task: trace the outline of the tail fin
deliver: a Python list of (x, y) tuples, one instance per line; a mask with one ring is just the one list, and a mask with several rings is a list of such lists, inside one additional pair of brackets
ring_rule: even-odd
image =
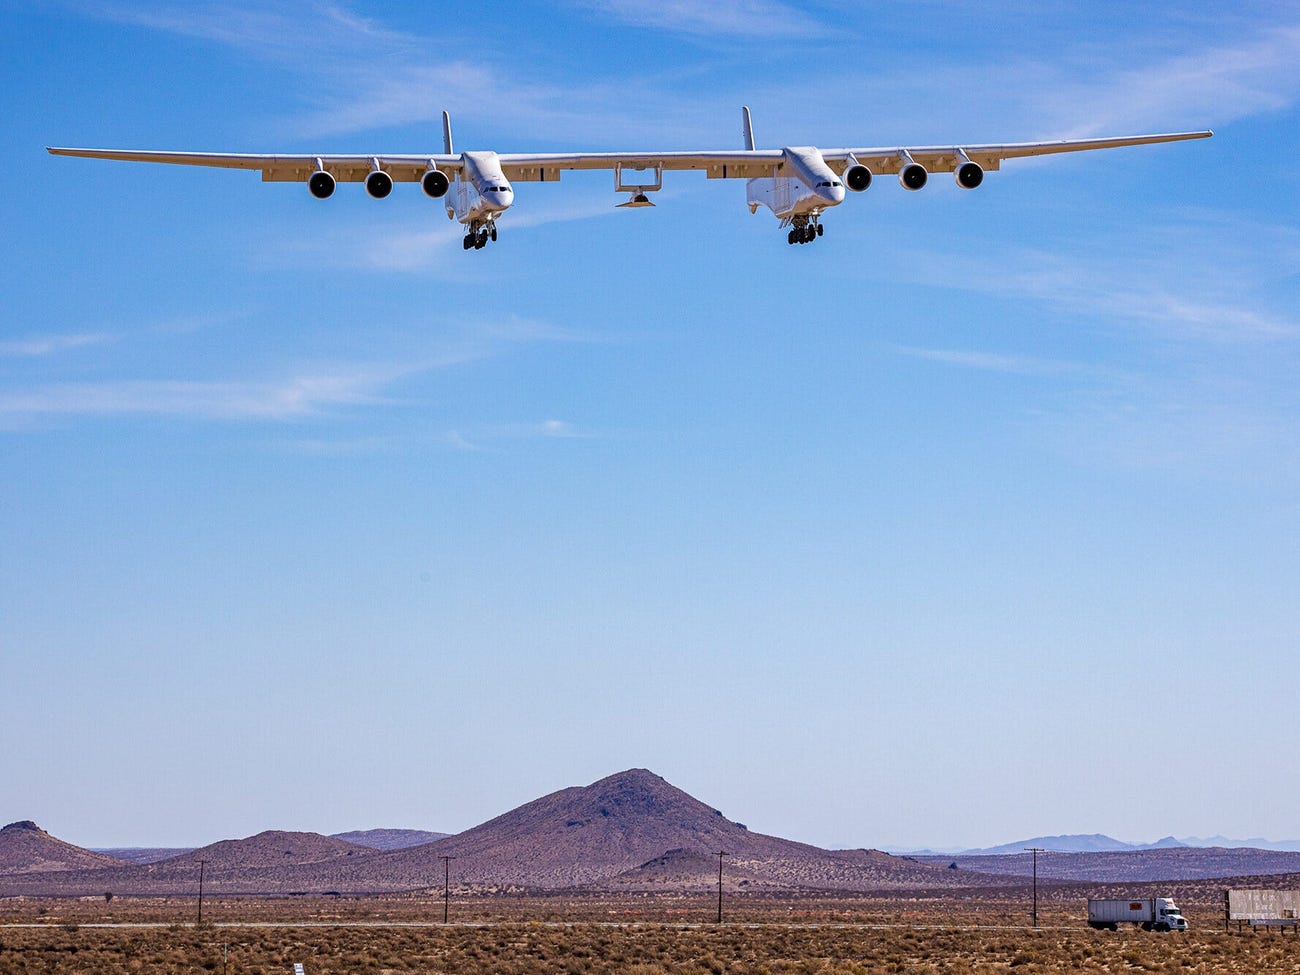
[(754, 138), (750, 110), (747, 106), (742, 106), (742, 134), (744, 142), (744, 146), (746, 150), (752, 151), (756, 148)]
[(444, 151), (446, 155), (454, 155), (450, 117), (448, 111), (443, 111), (442, 114), (444, 145)]

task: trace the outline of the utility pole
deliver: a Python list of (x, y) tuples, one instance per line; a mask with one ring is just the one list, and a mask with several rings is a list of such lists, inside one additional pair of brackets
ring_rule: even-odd
[(1038, 905), (1037, 878), (1037, 857), (1040, 852), (1045, 852), (1044, 848), (1034, 847), (1030, 848), (1023, 848), (1033, 854), (1033, 902), (1032, 915), (1033, 927), (1037, 928), (1039, 924)]
[(449, 861), (457, 857), (447, 856), (440, 856), (444, 863), (444, 911), (443, 924), (448, 923), (449, 903)]
[(718, 899), (716, 923), (722, 924), (722, 900), (723, 896), (722, 875), (723, 857), (730, 855), (727, 851), (720, 850), (717, 854), (718, 858)]
[(201, 926), (202, 922), (203, 888), (204, 868), (208, 860), (200, 859), (198, 861), (200, 868), (199, 883), (198, 904), (197, 919), (196, 926)]

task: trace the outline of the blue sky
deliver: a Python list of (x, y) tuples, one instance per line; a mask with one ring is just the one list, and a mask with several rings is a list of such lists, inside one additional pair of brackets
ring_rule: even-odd
[[(273, 828), (468, 827), (543, 793), (643, 765), (757, 829), (824, 845), (982, 845), (1051, 832), (1295, 837), (1300, 785), (1266, 757), (1296, 740), (1294, 655), (1300, 633), (1300, 228), (1300, 17), (1291, 3), (1141, 5), (1119, 18), (1087, 2), (974, 4), (528, 2), (438, 15), (425, 3), (153, 3), (0, 1), (1, 140), (10, 169), (0, 194), (0, 476), (0, 709), (6, 726), (0, 812), (86, 845), (196, 843)], [(459, 147), (522, 151), (739, 146), (739, 105), (751, 105), (759, 144), (882, 145), (1010, 141), (1214, 128), (1213, 140), (1009, 163), (970, 193), (941, 176), (913, 195), (886, 178), (829, 215), (823, 240), (792, 249), (767, 213), (748, 214), (742, 184), (669, 173), (654, 210), (619, 211), (609, 174), (567, 174), (559, 185), (520, 184), (496, 245), (465, 254), (456, 227), (410, 184), (380, 203), (348, 184), (327, 202), (252, 174), (50, 158), (44, 145), (237, 151), (424, 152), (440, 146), (438, 112), (451, 111)]]

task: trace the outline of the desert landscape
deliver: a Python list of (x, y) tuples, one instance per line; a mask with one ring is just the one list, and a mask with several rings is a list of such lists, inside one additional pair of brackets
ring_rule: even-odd
[[(1042, 857), (1036, 891), (1022, 857), (912, 858), (871, 850), (827, 850), (751, 831), (647, 770), (633, 768), (585, 786), (559, 790), (454, 836), (382, 829), (343, 837), (277, 830), (185, 851), (136, 851), (137, 861), (81, 849), (24, 820), (0, 829), (0, 973), (291, 972), (295, 962), (313, 973), (399, 972), (596, 975), (615, 972), (637, 975), (864, 975), (869, 972), (1287, 971), (1300, 964), (1300, 938), (1294, 928), (1254, 933), (1224, 923), (1223, 896), (1228, 887), (1300, 888), (1300, 854), (1248, 849), (1169, 850), (1060, 854)], [(1086, 926), (1088, 897), (1175, 897), (1192, 924), (1185, 934), (1093, 931)], [(198, 890), (198, 861), (204, 866), (204, 898)], [(441, 886), (445, 862), (452, 882)]]

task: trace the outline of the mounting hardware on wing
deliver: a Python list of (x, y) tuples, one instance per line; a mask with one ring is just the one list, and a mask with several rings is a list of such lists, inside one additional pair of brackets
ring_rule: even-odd
[(336, 180), (330, 173), (325, 170), (323, 160), (318, 157), (315, 160), (315, 170), (309, 178), (308, 183), (309, 190), (312, 196), (317, 199), (328, 199), (336, 189)]
[(384, 199), (393, 191), (393, 180), (389, 174), (383, 171), (377, 158), (371, 158), (372, 169), (365, 179), (365, 188), (368, 195), (374, 199)]
[(422, 190), (427, 197), (434, 199), (442, 198), (448, 191), (450, 187), (450, 181), (446, 174), (437, 168), (434, 161), (430, 158), (427, 169), (420, 179)]
[(899, 181), (903, 188), (912, 191), (920, 190), (926, 185), (928, 178), (928, 173), (925, 167), (915, 161), (908, 150), (903, 149), (899, 151), (903, 164), (899, 171)]
[(873, 176), (869, 168), (860, 163), (854, 156), (850, 155), (848, 160), (849, 164), (843, 173), (842, 179), (846, 187), (853, 192), (864, 192), (871, 184)]
[(641, 167), (626, 167), (637, 173), (644, 173), (648, 170), (652, 170), (656, 181), (652, 183), (624, 183), (623, 176), (624, 168), (623, 164), (619, 163), (614, 166), (615, 184), (615, 192), (626, 192), (630, 194), (629, 201), (617, 205), (618, 208), (637, 208), (654, 206), (646, 194), (660, 190), (662, 185), (663, 164)]
[(965, 189), (974, 189), (982, 183), (984, 175), (984, 170), (979, 164), (972, 161), (965, 151), (959, 148), (956, 153), (957, 165), (954, 170), (954, 180), (959, 187)]

